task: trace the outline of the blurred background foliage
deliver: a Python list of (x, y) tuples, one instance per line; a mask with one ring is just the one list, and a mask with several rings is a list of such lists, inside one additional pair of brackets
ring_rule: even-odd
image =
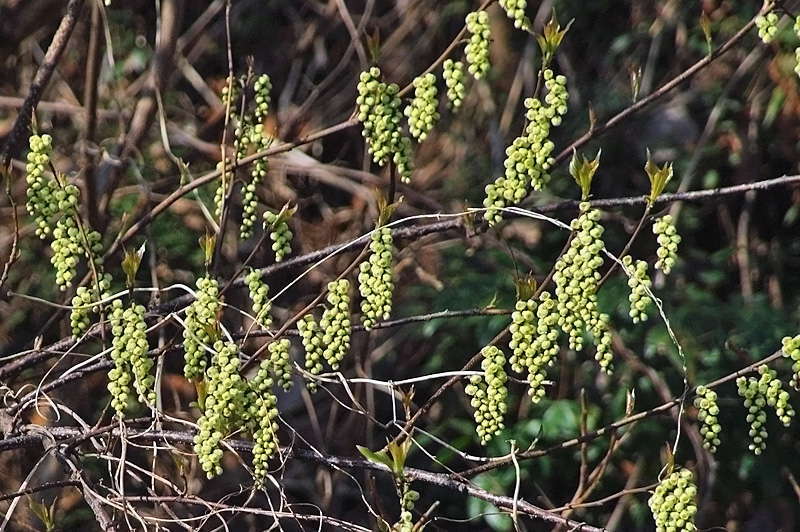
[[(679, 265), (668, 280), (655, 276), (655, 291), (685, 352), (688, 383), (701, 384), (730, 373), (778, 350), (782, 336), (800, 334), (800, 191), (796, 187), (662, 208), (676, 216), (682, 240)], [(658, 161), (674, 161), (676, 177), (666, 190), (692, 190), (739, 184), (798, 172), (800, 81), (793, 70), (796, 40), (788, 23), (771, 46), (762, 46), (755, 33), (654, 107), (590, 143), (583, 153), (603, 152), (593, 198), (645, 195), (649, 185), (643, 167), (648, 147)], [(704, 11), (711, 21), (712, 46), (719, 46), (756, 14), (761, 1), (543, 0), (527, 7), (537, 31), (555, 8), (562, 25), (574, 19), (554, 66), (569, 79), (570, 111), (554, 138), (558, 150), (588, 129), (590, 108), (600, 120), (632, 104), (632, 73), (640, 73), (639, 98), (647, 95), (709, 52), (698, 21)], [(269, 127), (278, 139), (289, 140), (349, 118), (361, 64), (333, 1), (234, 0), (230, 19), (235, 69), (269, 73), (275, 86)], [(637, 411), (658, 405), (683, 391), (682, 363), (660, 319), (633, 326), (628, 322), (626, 281), (617, 275), (601, 289), (601, 307), (613, 316), (617, 372), (610, 378), (599, 374), (589, 355), (562, 350), (546, 400), (531, 406), (524, 385), (512, 384), (507, 428), (485, 451), (490, 457), (506, 454), (512, 439), (518, 448), (545, 447), (579, 435), (580, 390), (587, 390), (589, 431), (624, 417), (628, 390), (635, 390)], [(462, 112), (447, 113), (416, 155), (417, 171), (396, 216), (455, 211), (482, 203), (484, 186), (501, 172), (505, 148), (523, 126), (522, 100), (533, 91), (539, 56), (534, 37), (514, 29), (496, 5), (491, 7), (492, 69), (488, 80), (470, 83)], [(475, 238), (456, 233), (399, 244), (396, 317), (446, 310), (514, 306), (516, 277), (529, 273), (542, 280), (566, 240), (566, 233), (536, 221), (516, 219)], [(736, 530), (794, 530), (800, 527), (796, 486), (800, 431), (770, 422), (768, 450), (758, 459), (748, 454), (744, 411), (732, 381), (721, 388), (722, 444), (713, 462), (697, 448), (693, 408), (686, 409), (677, 460), (697, 471), (702, 497), (698, 525)], [(361, 235), (375, 223), (375, 189), (386, 186), (387, 176), (366, 164), (360, 131), (350, 129), (272, 159), (269, 179), (258, 192), (263, 203), (276, 209), (288, 201), (298, 204), (296, 254)], [(215, 167), (224, 119), (217, 95), (227, 75), (224, 10), (184, 46), (162, 94), (173, 155), (185, 160), (193, 177)], [(349, 368), (394, 380), (459, 368), (509, 322), (505, 314), (424, 322), (356, 337)], [(356, 23), (370, 10), (364, 33), (380, 44), (377, 61), (388, 79), (404, 85), (431, 63), (449, 43), (477, 2), (433, 0), (346, 1)], [(104, 63), (99, 85), (101, 118), (94, 152), (97, 157), (117, 149), (154, 51), (156, 14), (153, 1), (115, 0), (106, 14), (115, 64)], [(62, 1), (6, 1), (0, 11), (0, 137), (8, 133), (16, 113), (14, 99), (24, 95), (60, 15)], [(203, 269), (197, 239), (207, 228), (194, 197), (186, 197), (157, 219), (146, 235), (152, 254), (140, 272), (140, 283), (191, 283)], [(82, 116), (79, 110), (88, 27), (82, 22), (45, 98), (65, 108), (41, 106), (36, 127), (55, 136), (55, 166), (68, 173), (79, 173)], [(131, 219), (180, 185), (180, 174), (163, 147), (156, 122), (137, 150), (112, 203), (104, 240), (109, 244)], [(667, 414), (636, 423), (612, 458), (593, 498), (655, 481), (665, 459), (664, 447), (676, 438), (676, 420)], [(457, 385), (431, 411), (417, 440), (436, 456), (437, 464), (417, 450), (409, 464), (446, 471), (469, 468), (470, 463), (437, 440), (472, 455), (481, 455), (464, 389)], [(385, 437), (361, 418), (341, 410), (324, 392), (313, 399), (323, 428), (315, 428), (300, 400), (289, 398), (283, 406), (283, 418), (313, 443), (333, 453), (354, 455), (356, 443), (380, 448)], [(520, 463), (521, 497), (544, 507), (568, 503), (578, 482), (579, 448)], [(0, 301), (0, 354), (25, 350), (38, 335), (48, 343), (68, 334), (65, 323), (35, 303), (17, 298)], [(332, 477), (339, 488), (331, 498), (328, 475), (307, 464), (289, 465), (290, 494), (360, 523), (360, 493), (339, 474)], [(511, 520), (480, 500), (464, 501), (445, 490), (420, 486), (422, 507), (441, 500), (436, 514), (457, 520), (434, 520), (431, 529), (512, 530)], [(13, 291), (60, 302), (45, 249), (23, 217), (21, 257), (9, 278)], [(588, 523), (611, 523), (618, 531), (653, 529), (643, 493), (573, 514)], [(277, 301), (278, 317), (297, 312), (346, 261), (338, 258), (311, 273), (308, 281)], [(620, 251), (641, 214), (640, 208), (619, 208), (604, 213), (608, 249)], [(530, 208), (579, 194), (564, 165), (555, 171), (549, 187), (525, 201)], [(513, 493), (516, 472), (510, 467), (477, 477), (478, 485), (497, 493)], [(221, 274), (233, 275), (256, 241), (234, 246), (236, 227), (231, 227)], [(92, 523), (89, 513), (62, 497), (60, 526), (67, 530)], [(214, 2), (184, 2), (180, 31), (185, 32)], [(0, 253), (9, 248), (13, 229), (8, 202), (0, 206)], [(632, 249), (633, 256), (653, 260), (656, 242), (647, 228)], [(193, 391), (175, 377), (164, 381), (177, 403), (187, 407)], [(369, 397), (378, 419), (392, 419), (391, 403), (383, 395)], [(603, 459), (609, 440), (601, 437), (587, 446), (592, 464)], [(367, 497), (384, 497), (391, 513), (391, 487), (376, 479)], [(81, 394), (106, 394), (103, 379), (80, 383)], [(19, 480), (20, 463), (0, 463), (1, 478)], [(424, 402), (435, 389), (438, 381), (416, 385), (416, 399)], [(24, 179), (15, 179), (10, 191), (20, 206), (24, 197)], [(20, 382), (37, 383), (46, 367), (25, 373)], [(99, 415), (106, 403), (94, 400), (79, 409)], [(256, 250), (254, 266), (270, 264), (269, 251)], [(269, 280), (277, 288), (293, 278), (291, 272)], [(211, 494), (223, 489), (208, 482), (201, 489)], [(212, 186), (199, 193), (209, 204)], [(3, 492), (15, 489), (3, 479)]]

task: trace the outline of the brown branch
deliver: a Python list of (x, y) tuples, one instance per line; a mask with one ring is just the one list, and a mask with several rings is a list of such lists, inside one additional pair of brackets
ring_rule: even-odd
[[(553, 523), (559, 523), (576, 530), (588, 532), (597, 532), (603, 529), (564, 518), (552, 512), (545, 510), (523, 500), (494, 494), (470, 484), (455, 480), (446, 474), (435, 473), (415, 468), (405, 468), (404, 473), (407, 478), (443, 488), (484, 500), (502, 508), (511, 509), (515, 504), (518, 511), (538, 519)], [(283, 448), (280, 453), (287, 458), (304, 460), (339, 468), (390, 472), (388, 467), (364, 459), (322, 454), (308, 450), (292, 448)], [(45, 434), (38, 425), (37, 430), (0, 440), (0, 451), (37, 445), (43, 438), (52, 438), (56, 440), (72, 439), (81, 440), (89, 439), (83, 430), (75, 427), (50, 427)], [(125, 434), (128, 439), (145, 442), (177, 443), (189, 445), (194, 444), (194, 433), (186, 431), (143, 431), (128, 428)], [(252, 442), (230, 439), (225, 442), (235, 451), (252, 453)], [(106, 428), (105, 432), (117, 437), (121, 436), (119, 427), (114, 425)]]
[(698, 73), (709, 65), (716, 59), (724, 54), (743, 38), (755, 25), (755, 16), (750, 21), (728, 40), (705, 57), (646, 97), (635, 102), (600, 125), (591, 126), (587, 132), (561, 151), (555, 159), (555, 164), (559, 164), (571, 156), (573, 151), (581, 147), (594, 138), (621, 124), (629, 117), (643, 110), (682, 84), (688, 81)]
[[(740, 194), (750, 190), (762, 191), (781, 186), (788, 186), (800, 184), (800, 175), (787, 175), (777, 178), (727, 187), (679, 193), (663, 194), (654, 202), (658, 205), (679, 201), (698, 201)], [(67, 337), (43, 349), (7, 363), (0, 367), (0, 380), (11, 378), (24, 369), (51, 356), (48, 352), (62, 352), (73, 346), (76, 340), (72, 337)], [(350, 243), (333, 245), (307, 254), (290, 258), (259, 270), (263, 278), (290, 268), (308, 265), (326, 257), (338, 250), (342, 251), (356, 247), (359, 241), (351, 241)], [(419, 238), (426, 235), (465, 228), (463, 222), (460, 218), (418, 226), (406, 227), (392, 229), (393, 237), (397, 240)], [(602, 208), (642, 205), (648, 201), (644, 195), (628, 197), (594, 200), (590, 202), (593, 207)], [(537, 207), (530, 210), (543, 214), (549, 214), (560, 211), (577, 209), (579, 201), (568, 200)], [(193, 299), (190, 295), (178, 297), (163, 304), (157, 309), (156, 314), (163, 315), (189, 304)], [(98, 337), (105, 324), (95, 324), (90, 329), (85, 338)], [(233, 281), (232, 287), (244, 286), (244, 276)], [(134, 229), (139, 222), (127, 232), (135, 234)], [(170, 196), (177, 195), (177, 191)], [(162, 211), (168, 207), (164, 206)]]
[(33, 113), (45, 89), (48, 84), (63, 53), (78, 20), (81, 8), (84, 4), (84, 0), (70, 0), (67, 6), (66, 11), (54, 35), (43, 61), (36, 74), (24, 103), (19, 112), (11, 132), (0, 151), (2, 158), (1, 167), (6, 167), (18, 148), (21, 139), (27, 135)]
[[(624, 418), (582, 436), (561, 442), (543, 449), (536, 449), (516, 454), (516, 459), (531, 459), (547, 455), (559, 450), (567, 449), (598, 438), (616, 431), (624, 426), (668, 411), (681, 403), (683, 399), (683, 395), (677, 398), (650, 409)], [(756, 370), (760, 365), (768, 364), (784, 355), (780, 350), (763, 359), (737, 371), (704, 385), (708, 388), (713, 388)], [(511, 457), (502, 457), (462, 472), (458, 475), (470, 477), (494, 469), (511, 462)]]

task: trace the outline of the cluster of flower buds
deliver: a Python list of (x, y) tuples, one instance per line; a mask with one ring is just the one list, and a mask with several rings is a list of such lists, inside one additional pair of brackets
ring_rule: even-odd
[(694, 405), (698, 410), (698, 419), (701, 423), (700, 432), (704, 439), (704, 447), (714, 454), (720, 443), (721, 426), (718, 421), (719, 409), (717, 402), (717, 393), (711, 389), (701, 385), (697, 387), (696, 393), (697, 395), (694, 401)]
[(461, 105), (464, 99), (466, 90), (464, 79), (464, 64), (460, 61), (455, 61), (448, 59), (443, 62), (443, 75), (447, 91), (446, 93), (449, 107), (453, 109), (458, 109)]
[(674, 471), (661, 481), (648, 502), (652, 514), (656, 524), (656, 532), (689, 532), (697, 530), (694, 520), (697, 509), (697, 489), (694, 483), (693, 474), (687, 469), (679, 469)]
[(580, 215), (570, 223), (574, 234), (568, 249), (556, 263), (554, 279), (556, 286), (557, 307), (560, 316), (559, 325), (568, 336), (570, 349), (580, 350), (583, 346), (583, 333), (586, 329), (593, 334), (597, 349), (595, 357), (601, 368), (610, 373), (612, 360), (611, 347), (611, 337), (608, 327), (609, 316), (601, 313), (598, 308), (597, 295), (598, 284), (601, 277), (598, 271), (603, 262), (600, 252), (605, 247), (602, 238), (603, 228), (599, 223), (600, 211), (592, 209), (588, 202), (582, 202), (579, 207)]
[(542, 292), (537, 300), (533, 298), (517, 302), (510, 327), (511, 337), (509, 345), (513, 352), (510, 362), (514, 371), (521, 373), (526, 370), (528, 374), (529, 389), (528, 393), (533, 403), (538, 403), (545, 395), (544, 383), (547, 369), (552, 364), (559, 350), (558, 341), (560, 333), (558, 326), (559, 316), (556, 307), (556, 302), (551, 296), (549, 292)]
[(251, 269), (245, 277), (245, 281), (248, 287), (250, 298), (252, 302), (252, 308), (257, 322), (265, 327), (269, 327), (272, 322), (270, 312), (272, 305), (271, 301), (268, 296), (269, 287), (263, 280), (259, 270)]
[(369, 330), (378, 322), (389, 318), (392, 306), (393, 280), (393, 238), (389, 227), (380, 227), (373, 232), (370, 247), (370, 255), (368, 260), (359, 264), (360, 272), (358, 277), (360, 293), (362, 297), (361, 308), (364, 327)]
[(288, 209), (284, 208), (277, 214), (268, 210), (264, 212), (264, 230), (269, 231), (276, 262), (280, 262), (291, 253), (291, 245), (293, 234), (288, 225), (288, 220), (292, 215), (295, 209)]
[(392, 532), (412, 532), (415, 525), (413, 519), (412, 511), (419, 499), (419, 493), (411, 488), (409, 481), (403, 480), (398, 488), (400, 499), (401, 512), (399, 521), (392, 526)]
[(106, 298), (110, 295), (111, 282), (111, 275), (107, 273), (104, 274), (100, 274), (97, 283), (92, 283), (87, 287), (81, 286), (76, 289), (76, 294), (72, 299), (72, 308), (70, 316), (71, 328), (73, 334), (76, 338), (82, 335), (88, 329), (91, 324), (91, 313), (98, 314), (101, 306), (94, 303)]
[(515, 27), (524, 30), (529, 30), (531, 22), (525, 14), (525, 10), (527, 6), (527, 0), (499, 0), (500, 5), (504, 10), (509, 18), (513, 21)]
[(349, 351), (351, 331), (350, 306), (350, 283), (346, 278), (328, 282), (327, 307), (322, 316), (320, 326), (322, 336), (323, 352), (323, 357), (332, 370), (338, 370), (340, 363)]
[(646, 262), (641, 260), (634, 262), (631, 256), (627, 255), (623, 258), (622, 262), (628, 275), (628, 285), (631, 290), (628, 298), (630, 305), (629, 315), (634, 323), (642, 322), (648, 319), (646, 312), (651, 302), (648, 291), (652, 284), (647, 271), (648, 266)]
[(471, 398), (471, 405), (474, 409), (474, 418), (477, 425), (476, 429), (482, 445), (486, 445), (492, 438), (500, 433), (504, 427), (503, 417), (507, 409), (507, 375), (504, 369), (505, 357), (501, 350), (494, 346), (488, 346), (482, 349), (483, 358), (481, 366), (484, 375), (475, 375), (470, 378), (470, 384), (466, 386), (465, 391)]
[(287, 339), (281, 339), (268, 344), (269, 357), (266, 361), (271, 372), (275, 377), (277, 385), (281, 387), (284, 391), (288, 391), (292, 385), (292, 361), (290, 352), (291, 342)]
[(656, 269), (662, 270), (665, 275), (669, 275), (677, 260), (678, 245), (681, 243), (681, 236), (678, 234), (671, 215), (668, 214), (656, 220), (653, 227), (653, 232), (656, 236), (658, 245), (657, 254), (658, 259), (655, 265)]
[(782, 340), (782, 351), (784, 355), (792, 360), (792, 370), (793, 374), (789, 385), (796, 390), (800, 390), (800, 335), (793, 337), (786, 336)]
[(488, 73), (490, 66), (489, 49), (491, 40), (491, 36), (488, 13), (483, 10), (469, 13), (466, 17), (466, 26), (470, 36), (467, 44), (465, 50), (466, 59), (468, 64), (468, 71), (477, 79), (482, 79)]
[(206, 392), (203, 408), (203, 413), (198, 421), (199, 430), (194, 439), (194, 449), (197, 455), (202, 469), (209, 479), (222, 473), (221, 463), (223, 455), (222, 440), (244, 420), (248, 411), (248, 386), (239, 373), (238, 348), (236, 344), (217, 341), (213, 346), (214, 354), (211, 365), (205, 373)]
[(55, 198), (56, 193), (60, 188), (58, 182), (45, 176), (52, 152), (52, 138), (49, 134), (42, 135), (31, 135), (29, 139), (30, 150), (27, 156), (26, 174), (27, 188), (27, 210), (36, 223), (36, 234), (43, 239), (51, 232), (52, 217), (60, 210), (59, 201)]
[(409, 182), (413, 170), (412, 166), (411, 141), (402, 132), (401, 125), (403, 114), (401, 107), (402, 103), (399, 93), (399, 88), (395, 83), (387, 84), (381, 81), (381, 70), (377, 67), (373, 67), (360, 74), (357, 101), (358, 119), (363, 125), (363, 136), (367, 139), (368, 147), (374, 162), (382, 166), (393, 161), (402, 182)]
[(438, 105), (436, 79), (436, 75), (429, 73), (414, 79), (413, 84), (415, 90), (414, 97), (409, 105), (405, 108), (404, 113), (408, 119), (410, 132), (412, 136), (420, 142), (422, 142), (438, 121), (440, 116), (437, 110)]
[(767, 405), (773, 408), (778, 418), (784, 426), (789, 427), (795, 414), (793, 407), (789, 404), (790, 394), (782, 388), (782, 383), (774, 371), (764, 364), (758, 367), (759, 378), (751, 377), (740, 377), (736, 380), (739, 395), (744, 398), (744, 405), (748, 411), (747, 420), (751, 427), (749, 433), (751, 440), (749, 448), (754, 454), (759, 455), (766, 448), (767, 432), (765, 427), (767, 418), (765, 409)]
[(183, 344), (185, 355), (184, 375), (188, 379), (199, 379), (204, 375), (208, 364), (205, 346), (210, 346), (216, 341), (218, 334), (218, 325), (217, 316), (221, 308), (218, 284), (216, 280), (209, 277), (200, 277), (196, 284), (197, 289), (195, 301), (187, 307), (185, 325), (183, 333)]
[[(264, 151), (269, 145), (272, 139), (266, 134), (263, 123), (269, 111), (272, 85), (269, 76), (261, 73), (254, 82), (254, 93), (255, 107), (253, 111), (253, 118), (249, 130), (245, 132), (244, 137), (248, 139), (248, 144), (252, 145), (256, 151)], [(250, 181), (244, 185), (242, 193), (242, 203), (243, 215), (240, 230), (240, 239), (248, 239), (252, 234), (252, 229), (256, 223), (258, 198), (256, 194), (256, 190), (268, 173), (268, 161), (266, 157), (262, 157), (253, 162), (250, 173), (251, 177)]]
[(523, 134), (515, 139), (506, 149), (506, 158), (504, 162), (504, 175), (485, 187), (486, 197), (483, 204), (487, 209), (484, 216), (488, 223), (493, 225), (502, 219), (500, 209), (520, 202), (532, 190), (539, 190), (546, 184), (550, 177), (548, 172), (554, 161), (552, 155), (555, 145), (549, 138), (552, 126), (559, 125), (567, 109), (568, 96), (565, 77), (561, 75), (556, 76), (551, 69), (545, 69), (542, 74), (548, 91), (544, 104), (537, 98), (526, 98), (525, 104), (528, 123)]
[(758, 37), (766, 44), (770, 44), (778, 32), (778, 26), (779, 16), (776, 12), (772, 11), (766, 14), (757, 16), (755, 22), (758, 29)]
[[(308, 373), (312, 375), (320, 375), (324, 369), (323, 362), (323, 355), (324, 349), (320, 327), (316, 320), (312, 314), (307, 314), (300, 319), (297, 324), (304, 348), (306, 352), (305, 361), (305, 368)], [(307, 383), (307, 388), (313, 392), (317, 390), (317, 383), (311, 378)]]

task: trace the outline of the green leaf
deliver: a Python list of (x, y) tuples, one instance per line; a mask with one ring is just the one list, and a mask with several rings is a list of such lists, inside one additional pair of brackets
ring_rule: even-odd
[(573, 150), (573, 157), (570, 163), (569, 168), (570, 173), (580, 187), (582, 194), (582, 200), (588, 199), (594, 175), (599, 167), (600, 159), (602, 150), (599, 150), (594, 160), (589, 160), (575, 150)]
[(650, 195), (648, 197), (648, 203), (651, 207), (663, 191), (666, 185), (673, 178), (673, 167), (672, 163), (665, 163), (661, 168), (653, 162), (651, 156), (649, 149), (647, 149), (647, 161), (645, 165), (645, 171), (649, 178), (651, 185)]
[(393, 470), (393, 462), (391, 458), (387, 455), (385, 451), (374, 452), (364, 446), (356, 445), (359, 452), (368, 460), (376, 464), (383, 465)]

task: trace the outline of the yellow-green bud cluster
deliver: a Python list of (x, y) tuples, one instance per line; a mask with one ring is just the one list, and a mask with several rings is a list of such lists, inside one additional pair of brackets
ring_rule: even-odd
[(217, 219), (221, 220), (223, 205), (232, 181), (232, 164), (230, 160), (226, 158), (226, 162), (224, 166), (222, 161), (218, 162), (216, 166), (216, 170), (222, 173), (215, 192), (214, 201), (214, 214)]
[(187, 379), (197, 379), (203, 376), (208, 365), (207, 357), (203, 346), (210, 346), (217, 340), (217, 315), (221, 307), (218, 284), (216, 280), (208, 277), (202, 277), (197, 280), (196, 300), (187, 307), (186, 314), (183, 345), (185, 353), (185, 359), (184, 374)]
[[(272, 390), (274, 383), (272, 375), (277, 375), (278, 384), (288, 389), (287, 385), (280, 382), (284, 375), (281, 370), (276, 370), (277, 365), (283, 364), (283, 354), (285, 351), (287, 363), (290, 344), (289, 339), (281, 339), (269, 345), (270, 357), (262, 362), (257, 373), (248, 383), (249, 387), (247, 394), (247, 430), (253, 434), (253, 459), (254, 477), (257, 484), (262, 485), (268, 473), (268, 461), (277, 453), (279, 444), (277, 436), (278, 425), (276, 421), (278, 416), (277, 400)], [(291, 385), (291, 370), (289, 366), (288, 381)], [(276, 358), (281, 360), (276, 365)]]
[(394, 286), (393, 275), (393, 238), (389, 227), (382, 227), (377, 229), (372, 233), (369, 259), (359, 265), (359, 290), (362, 297), (361, 307), (362, 315), (362, 323), (367, 330), (371, 329), (377, 322), (388, 319), (391, 313), (392, 305), (392, 295)]
[(392, 532), (412, 532), (414, 529), (414, 524), (412, 511), (419, 498), (419, 493), (410, 487), (410, 482), (405, 479), (399, 482), (398, 491), (400, 500), (401, 512), (399, 521), (392, 526)]
[(687, 532), (697, 530), (694, 520), (697, 509), (697, 491), (691, 471), (682, 468), (674, 471), (659, 483), (648, 503), (655, 522), (657, 532)]
[(340, 363), (349, 351), (351, 330), (350, 307), (350, 283), (346, 278), (328, 282), (327, 307), (322, 316), (320, 323), (322, 342), (324, 346), (323, 357), (329, 366), (334, 370), (338, 370)]
[[(249, 144), (254, 145), (256, 151), (262, 151), (268, 147), (270, 140), (264, 129), (263, 122), (269, 111), (272, 85), (268, 75), (262, 74), (256, 80), (254, 84), (254, 92), (255, 108), (253, 112), (254, 119), (249, 131)], [(258, 201), (256, 190), (268, 173), (268, 161), (265, 156), (256, 160), (251, 167), (251, 180), (244, 186), (242, 194), (242, 203), (243, 215), (240, 230), (240, 239), (246, 239), (250, 237), (257, 218), (256, 210)]]
[[(322, 361), (324, 348), (322, 344), (322, 337), (320, 327), (313, 315), (307, 314), (297, 322), (298, 328), (306, 354), (305, 359), (305, 370), (312, 375), (319, 375), (324, 369)], [(315, 381), (310, 379), (307, 384), (308, 389), (313, 392), (317, 390), (317, 385)]]
[(243, 186), (242, 195), (242, 220), (240, 228), (240, 238), (243, 240), (252, 237), (253, 228), (258, 217), (257, 213), (258, 197), (256, 193), (257, 187), (262, 183), (268, 172), (268, 162), (267, 158), (260, 158), (255, 161), (251, 168), (251, 180)]
[(194, 439), (194, 449), (197, 454), (202, 469), (209, 479), (222, 473), (221, 463), (223, 455), (221, 441), (245, 418), (247, 411), (247, 384), (239, 374), (238, 348), (236, 344), (217, 341), (213, 346), (215, 353), (212, 359), (212, 364), (205, 373), (206, 393), (202, 415), (198, 421), (199, 430)]
[(530, 27), (530, 21), (525, 14), (525, 10), (527, 6), (527, 0), (499, 0), (500, 5), (504, 10), (509, 18), (513, 21), (515, 27), (524, 30), (528, 30)]
[(123, 417), (128, 398), (131, 394), (131, 383), (135, 390), (139, 403), (154, 405), (156, 398), (154, 387), (155, 378), (151, 373), (153, 360), (147, 356), (148, 346), (144, 316), (146, 308), (133, 302), (128, 308), (123, 308), (122, 302), (118, 299), (112, 303), (111, 317), (112, 346), (111, 357), (115, 367), (109, 372), (109, 390), (112, 394), (112, 405), (120, 417)]
[(465, 53), (468, 66), (468, 71), (477, 79), (482, 79), (487, 74), (490, 67), (489, 51), (491, 36), (488, 13), (483, 10), (469, 13), (466, 17), (466, 26), (470, 35), (469, 40), (465, 48)]
[[(85, 244), (81, 231), (76, 222), (74, 209), (70, 209), (58, 222), (53, 232), (53, 239), (51, 246), (53, 253), (51, 261), (56, 270), (56, 282), (62, 291), (66, 289), (72, 285), (72, 281), (77, 274), (77, 267), (81, 255), (91, 258), (90, 254), (99, 254), (102, 250), (101, 235), (95, 231), (91, 231), (86, 234), (86, 242)], [(73, 185), (69, 185), (58, 192), (74, 189), (74, 197), (77, 198), (77, 188)], [(86, 250), (86, 243), (90, 246)]]
[(290, 352), (291, 345), (289, 339), (281, 339), (268, 344), (269, 360), (267, 358), (268, 366), (276, 379), (277, 385), (281, 387), (284, 391), (288, 391), (292, 385), (292, 362)]
[(358, 119), (363, 125), (362, 135), (367, 139), (368, 148), (373, 157), (373, 161), (383, 167), (390, 161), (394, 163), (403, 182), (409, 182), (412, 170), (410, 139), (404, 136), (401, 129), (403, 113), (401, 108), (402, 102), (399, 96), (399, 88), (395, 83), (387, 84), (380, 81), (381, 73), (380, 68), (374, 67), (360, 74), (357, 101)]
[(648, 292), (652, 284), (647, 271), (647, 262), (639, 260), (634, 263), (633, 259), (629, 256), (625, 256), (622, 261), (628, 278), (628, 285), (631, 290), (628, 298), (630, 303), (629, 315), (634, 323), (647, 320), (647, 316), (646, 312), (651, 302)]
[[(106, 273), (101, 275), (96, 286), (93, 281), (89, 287), (80, 286), (76, 290), (76, 294), (72, 300), (72, 308), (70, 316), (71, 328), (73, 334), (76, 338), (80, 336), (88, 329), (91, 324), (91, 313), (97, 314), (101, 310), (99, 305), (91, 305), (95, 302), (110, 296), (111, 275)], [(100, 291), (98, 296), (98, 286)]]
[(437, 110), (438, 105), (436, 79), (436, 75), (429, 73), (414, 79), (413, 84), (415, 90), (414, 97), (404, 111), (405, 116), (408, 118), (409, 128), (411, 135), (420, 142), (424, 141), (428, 134), (438, 122), (440, 116)]
[(271, 391), (266, 391), (256, 398), (256, 418), (258, 422), (258, 427), (253, 435), (253, 461), (254, 477), (258, 485), (263, 485), (268, 473), (268, 461), (277, 454), (279, 447), (277, 418), (279, 413), (277, 407), (277, 399)]
[(793, 374), (790, 383), (791, 386), (796, 390), (800, 389), (800, 334), (792, 338), (787, 336), (782, 339), (782, 351), (784, 355), (792, 360), (792, 368)]
[(538, 98), (528, 98), (524, 101), (528, 123), (523, 134), (515, 139), (511, 145), (506, 148), (506, 158), (504, 162), (504, 175), (485, 187), (486, 197), (482, 205), (487, 208), (484, 217), (491, 226), (502, 219), (500, 209), (520, 202), (531, 189), (540, 190), (550, 178), (548, 172), (554, 161), (552, 155), (555, 145), (549, 138), (551, 126), (561, 124), (561, 118), (567, 111), (568, 94), (566, 88), (566, 78), (561, 75), (555, 76), (551, 69), (545, 69), (543, 75), (548, 92), (544, 105)]
[(770, 43), (778, 33), (778, 27), (779, 15), (773, 11), (763, 15), (756, 16), (755, 22), (758, 32), (759, 38), (766, 44)]
[(284, 210), (282, 216), (268, 210), (264, 214), (264, 230), (268, 230), (272, 244), (272, 249), (275, 254), (276, 263), (282, 261), (285, 257), (291, 253), (291, 242), (293, 234), (288, 225), (286, 217), (290, 216), (290, 211)]
[(679, 234), (678, 234), (671, 215), (667, 214), (655, 221), (653, 228), (653, 232), (656, 236), (658, 245), (657, 254), (658, 259), (654, 268), (662, 270), (665, 274), (669, 274), (677, 261), (678, 246), (682, 240)]
[(714, 454), (720, 444), (721, 426), (718, 421), (719, 409), (717, 402), (717, 393), (713, 390), (701, 385), (697, 387), (696, 392), (697, 395), (694, 401), (694, 405), (698, 410), (698, 419), (701, 423), (700, 433), (704, 439), (704, 447)]
[(776, 377), (776, 372), (764, 364), (758, 367), (759, 378), (751, 377), (740, 377), (736, 380), (739, 395), (744, 398), (744, 405), (748, 410), (747, 420), (751, 427), (749, 433), (752, 441), (748, 448), (758, 456), (765, 448), (767, 439), (765, 406), (772, 406), (779, 419), (784, 426), (788, 427), (796, 412), (789, 403), (789, 393), (782, 388), (782, 382)]
[(31, 135), (29, 139), (30, 150), (27, 156), (26, 174), (27, 188), (27, 210), (36, 223), (36, 234), (43, 239), (51, 232), (51, 218), (61, 210), (60, 203), (55, 196), (60, 187), (56, 181), (45, 176), (52, 152), (52, 138), (49, 134), (42, 135)]
[(530, 108), (529, 112), (531, 123), (538, 122), (540, 126), (544, 123), (544, 119), (549, 120), (552, 126), (557, 126), (561, 125), (563, 116), (567, 113), (569, 94), (566, 86), (567, 80), (564, 75), (554, 75), (554, 73), (550, 68), (543, 70), (543, 77), (547, 91), (544, 101), (545, 105), (538, 108)]
[(509, 345), (513, 352), (510, 362), (513, 370), (520, 373), (527, 369), (529, 386), (528, 392), (533, 403), (538, 403), (545, 395), (544, 382), (546, 378), (546, 369), (553, 364), (554, 359), (559, 350), (558, 339), (560, 332), (558, 328), (559, 315), (556, 308), (556, 302), (548, 292), (542, 292), (539, 297), (538, 302), (532, 298), (525, 301), (517, 301), (510, 328), (511, 338)]
[(245, 279), (249, 291), (249, 295), (252, 302), (252, 308), (257, 322), (265, 327), (269, 327), (272, 322), (270, 312), (272, 305), (271, 301), (268, 296), (269, 287), (263, 280), (259, 271), (251, 268)]
[(492, 438), (500, 433), (504, 427), (503, 417), (507, 409), (506, 401), (508, 393), (506, 385), (508, 378), (504, 369), (505, 357), (501, 350), (494, 346), (488, 346), (482, 349), (483, 359), (481, 365), (484, 375), (475, 375), (470, 378), (470, 384), (466, 386), (465, 391), (471, 398), (471, 405), (474, 409), (474, 418), (477, 425), (476, 429), (482, 445), (486, 445)]
[(256, 123), (261, 123), (268, 114), (271, 101), (271, 94), (272, 86), (270, 78), (267, 74), (260, 74), (254, 83), (254, 94), (255, 104), (254, 115), (256, 119)]
[(579, 207), (580, 215), (570, 223), (574, 233), (568, 249), (556, 263), (554, 279), (556, 286), (557, 309), (560, 316), (558, 325), (569, 337), (569, 347), (579, 351), (583, 346), (583, 330), (591, 332), (595, 340), (597, 351), (595, 357), (604, 371), (611, 372), (611, 337), (608, 328), (609, 316), (599, 312), (597, 300), (598, 283), (601, 277), (598, 271), (603, 262), (600, 253), (604, 246), (602, 238), (603, 228), (599, 223), (600, 211), (592, 209), (588, 202), (582, 202)]
[(464, 64), (460, 61), (454, 61), (451, 59), (446, 59), (443, 65), (443, 76), (447, 90), (446, 94), (448, 101), (448, 106), (452, 109), (456, 109), (460, 107), (464, 99), (466, 90), (464, 80)]

